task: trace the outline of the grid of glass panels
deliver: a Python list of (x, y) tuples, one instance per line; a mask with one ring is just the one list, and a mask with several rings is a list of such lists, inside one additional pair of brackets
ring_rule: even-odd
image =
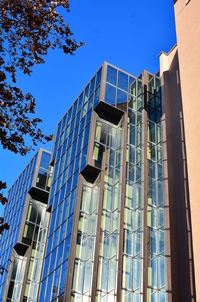
[(86, 161), (89, 137), (91, 116), (93, 108), (98, 104), (99, 100), (102, 68), (100, 68), (64, 116), (58, 125), (57, 130), (52, 158), (52, 162), (54, 162), (54, 170), (49, 202), (48, 206), (51, 207), (51, 218), (43, 274), (40, 296), (40, 301), (55, 301), (58, 296), (61, 301), (63, 298), (67, 274), (68, 260), (73, 220), (79, 172), (85, 167)]
[(143, 104), (142, 95), (142, 83), (140, 79), (133, 82), (130, 88), (130, 92), (128, 106), (128, 118), (126, 164), (126, 192), (124, 204), (124, 232), (123, 251), (122, 284), (122, 302), (138, 302), (142, 301), (143, 283), (143, 212), (144, 206), (143, 202), (142, 181), (142, 118), (142, 102)]
[(50, 191), (50, 189), (52, 178), (53, 167), (48, 165), (50, 164), (50, 162), (51, 154), (48, 152), (42, 151), (42, 153), (39, 170), (37, 172), (36, 187), (37, 187), (43, 190)]
[(96, 241), (96, 234), (97, 214), (99, 198), (99, 191), (98, 184), (93, 186), (90, 184), (85, 182), (83, 186), (80, 210), (78, 230), (76, 249), (76, 255), (74, 265), (73, 279), (72, 286), (71, 298), (71, 302), (76, 301), (80, 301), (89, 302), (91, 301), (92, 279), (93, 275), (94, 255), (94, 249)]
[(117, 287), (118, 257), (120, 211), (121, 197), (121, 183), (122, 163), (121, 159), (122, 147), (122, 126), (120, 122), (118, 126), (114, 126), (114, 125), (97, 118), (94, 149), (93, 158), (96, 166), (101, 167), (102, 155), (101, 150), (104, 150), (105, 162), (104, 193), (103, 191), (103, 203), (101, 215), (100, 242), (99, 253), (98, 274), (96, 298), (96, 301), (101, 302), (116, 301)]
[(162, 149), (161, 120), (162, 111), (161, 107), (160, 84), (159, 77), (151, 77), (149, 81), (149, 103), (147, 131), (147, 155), (148, 177), (148, 193), (147, 216), (148, 244), (147, 248), (148, 258), (148, 288), (147, 293), (149, 302), (156, 302), (158, 301), (163, 302), (167, 301), (166, 294), (166, 276), (165, 253), (165, 240), (164, 217), (164, 205), (163, 182), (163, 172)]
[(127, 106), (128, 99), (129, 95), (129, 87), (135, 82), (135, 78), (131, 75), (125, 72), (120, 70), (115, 67), (108, 64), (107, 67), (107, 73), (105, 91), (105, 97), (104, 101), (109, 104), (114, 106), (123, 105)]
[(11, 276), (11, 279), (6, 301), (11, 302), (9, 301), (17, 302), (20, 300), (21, 292), (23, 284), (24, 278), (25, 269), (26, 267), (27, 257), (17, 256), (14, 260), (13, 268)]
[[(49, 218), (49, 213), (46, 212), (46, 205), (40, 202), (31, 199), (29, 206), (25, 224), (23, 232), (22, 242), (31, 247), (31, 256), (29, 260), (25, 257), (21, 257), (17, 256), (15, 257), (11, 280), (9, 286), (8, 294), (6, 302), (10, 302), (19, 301), (21, 296), (21, 292), (23, 283), (25, 282), (24, 277), (24, 271), (27, 264), (28, 266), (28, 273), (26, 283), (25, 293), (22, 301), (36, 302), (38, 291), (44, 251)], [(20, 279), (18, 276), (20, 270)], [(22, 267), (23, 269), (23, 275), (22, 272)], [(18, 260), (21, 259), (21, 261)]]
[[(23, 301), (33, 302), (37, 301), (40, 280), (43, 260), (45, 248), (49, 219), (49, 213), (46, 212), (46, 205), (32, 200), (29, 206), (26, 222), (30, 224), (34, 225), (34, 231), (32, 234), (31, 253), (31, 257), (29, 261), (28, 273)], [(27, 223), (24, 229), (24, 235), (28, 234), (27, 233)]]
[[(35, 169), (35, 166), (38, 154), (36, 154), (24, 170), (10, 189), (9, 189), (7, 197), (8, 201), (4, 209), (4, 215), (3, 215), (5, 222), (8, 222), (9, 226), (9, 230), (4, 232), (0, 238), (0, 248), (1, 252), (0, 257), (0, 265), (4, 267), (7, 271), (10, 264), (10, 259), (13, 247), (17, 242), (19, 232), (21, 223), (21, 219), (23, 214), (24, 206), (27, 195), (27, 193), (31, 187), (34, 173)], [(7, 273), (8, 272), (4, 271), (3, 275), (0, 275), (0, 301), (2, 300)]]
[[(121, 137), (122, 129), (97, 118), (93, 156), (94, 166), (101, 168), (103, 156), (106, 156), (106, 164), (104, 184), (104, 198), (101, 216), (101, 229), (96, 300), (105, 302), (116, 300), (118, 265), (118, 248), (120, 212), (121, 202), (124, 202), (124, 231), (122, 277), (122, 302), (143, 302), (143, 253), (148, 249), (148, 275), (148, 302), (161, 301), (165, 296), (164, 287), (157, 284), (157, 288), (152, 285), (154, 271), (151, 260), (155, 261), (157, 269), (156, 274), (157, 282), (163, 268), (160, 259), (164, 257), (164, 251), (160, 254), (151, 253), (151, 233), (155, 231), (158, 238), (163, 235), (164, 225), (160, 225), (158, 218), (156, 228), (152, 226), (154, 206), (150, 201), (151, 188), (150, 184), (155, 183), (157, 200), (162, 199), (163, 193), (161, 189), (162, 177), (153, 179), (151, 169), (154, 164), (156, 171), (161, 170), (162, 150), (162, 145), (156, 133), (154, 142), (150, 133), (153, 124), (157, 134), (160, 128), (161, 106), (159, 76), (149, 75), (147, 111), (148, 125), (143, 125), (142, 117), (144, 106), (144, 89), (142, 81), (142, 74), (138, 79), (108, 64), (105, 64), (107, 75), (105, 85), (105, 97), (104, 101), (111, 105), (127, 110), (128, 116), (128, 132), (126, 166), (126, 195), (124, 201), (119, 198), (121, 190), (119, 181), (121, 170), (120, 166), (121, 158)], [(40, 295), (40, 301), (63, 301), (66, 282), (73, 216), (75, 207), (78, 176), (81, 170), (85, 167), (88, 146), (91, 114), (93, 109), (99, 101), (99, 94), (101, 78), (101, 68), (71, 107), (58, 125), (52, 160), (54, 164), (54, 172), (49, 204), (52, 214)], [(91, 229), (86, 222), (89, 218), (94, 223), (95, 212), (85, 213), (81, 205), (81, 210), (77, 240), (76, 259), (74, 265), (74, 275), (71, 296), (72, 301), (90, 301), (91, 289), (91, 279), (87, 277), (90, 272), (92, 278), (93, 256), (93, 249), (90, 244), (90, 240), (95, 241), (95, 233), (90, 234)], [(144, 196), (142, 178), (143, 168), (146, 163), (148, 164), (148, 181), (149, 190), (147, 204), (147, 221), (149, 238), (148, 247), (143, 247), (143, 230), (144, 206), (143, 202)], [(142, 138), (144, 128), (148, 130), (147, 156), (142, 163)], [(159, 203), (156, 204), (157, 217), (164, 217), (163, 209)], [(89, 202), (92, 189), (86, 182), (82, 189), (87, 191)], [(153, 144), (156, 155), (155, 159), (149, 157)], [(157, 239), (161, 247), (162, 239)], [(111, 146), (119, 141), (119, 145)]]

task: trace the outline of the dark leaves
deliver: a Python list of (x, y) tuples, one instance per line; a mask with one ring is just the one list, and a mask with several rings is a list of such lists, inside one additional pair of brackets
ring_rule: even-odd
[(7, 201), (7, 198), (3, 196), (2, 190), (5, 189), (7, 188), (5, 187), (7, 187), (5, 182), (0, 181), (0, 201), (4, 206)]
[(9, 227), (8, 223), (4, 223), (4, 220), (1, 216), (0, 219), (0, 234), (1, 236), (4, 230), (8, 230), (9, 228)]
[[(46, 63), (44, 59), (47, 54), (49, 49), (59, 48), (66, 54), (72, 55), (84, 43), (78, 43), (72, 38), (73, 34), (70, 29), (68, 24), (65, 24), (63, 16), (56, 8), (61, 7), (68, 12), (69, 10), (69, 4), (68, 0), (59, 0), (55, 1), (45, 0), (5, 0), (0, 2), (0, 140), (3, 148), (24, 155), (36, 146), (38, 142), (46, 142), (52, 140), (52, 135), (44, 135), (39, 127), (41, 119), (32, 117), (35, 113), (35, 109), (36, 105), (34, 97), (30, 93), (24, 94), (23, 91), (16, 86), (16, 72), (19, 70), (25, 74), (30, 76), (34, 65)], [(8, 201), (2, 194), (2, 190), (6, 188), (6, 184), (0, 181), (0, 200), (3, 205)], [(10, 226), (2, 220), (0, 220), (0, 234)], [(31, 145), (27, 145), (25, 138), (28, 136), (31, 140)]]
[[(46, 63), (44, 59), (47, 54), (49, 49), (59, 48), (66, 54), (72, 55), (84, 43), (77, 43), (73, 36), (68, 24), (65, 24), (63, 16), (56, 8), (61, 7), (69, 12), (69, 5), (68, 0), (61, 1), (31, 0), (6, 0), (0, 2), (0, 98), (0, 138), (3, 148), (24, 155), (36, 146), (38, 142), (45, 142), (52, 139), (52, 135), (44, 135), (39, 127), (41, 119), (32, 117), (35, 113), (35, 99), (30, 93), (26, 94), (16, 86), (16, 74), (17, 70), (21, 70), (24, 74), (31, 75), (32, 69), (35, 64), (41, 64)], [(25, 141), (26, 136), (30, 137), (32, 141), (32, 145), (28, 146)]]

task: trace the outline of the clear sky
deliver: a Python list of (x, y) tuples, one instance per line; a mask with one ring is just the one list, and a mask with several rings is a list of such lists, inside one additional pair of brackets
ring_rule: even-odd
[[(18, 75), (18, 85), (25, 91), (30, 92), (36, 97), (37, 103), (37, 115), (43, 119), (43, 123), (40, 127), (47, 133), (55, 133), (56, 126), (58, 122), (74, 100), (76, 98), (103, 61), (107, 61), (136, 76), (144, 69), (146, 69), (152, 72), (157, 72), (159, 68), (159, 61), (158, 56), (161, 51), (167, 52), (173, 47), (176, 42), (175, 24), (174, 19), (173, 0), (126, 0), (122, 1), (116, 0), (103, 0), (99, 1), (89, 0), (78, 0), (74, 1), (70, 0), (71, 8), (70, 13), (66, 15), (66, 20), (69, 24), (77, 41), (84, 41), (86, 44), (77, 51), (74, 56), (67, 56), (58, 51), (50, 52), (46, 58), (46, 64), (34, 67), (31, 77)], [(6, 181), (9, 188), (35, 153), (34, 151), (29, 153), (25, 158), (0, 148), (0, 179)], [(51, 150), (53, 144), (41, 145), (37, 146)], [(0, 204), (0, 215), (1, 217), (3, 208)]]

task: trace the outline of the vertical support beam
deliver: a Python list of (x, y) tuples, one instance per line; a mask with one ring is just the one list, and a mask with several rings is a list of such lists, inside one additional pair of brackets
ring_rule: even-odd
[[(162, 163), (163, 165), (163, 174), (164, 196), (164, 217), (165, 245), (165, 250), (166, 272), (166, 286), (167, 300), (168, 302), (172, 302), (172, 279), (171, 272), (172, 274), (171, 267), (171, 255), (170, 222), (170, 209), (169, 198), (168, 167), (168, 163), (167, 140), (166, 117), (166, 108), (165, 108), (167, 104), (165, 104), (167, 96), (164, 88), (167, 84), (165, 81), (165, 77), (163, 73), (162, 73), (160, 78), (161, 84), (161, 89), (162, 115), (161, 123), (162, 131), (162, 143), (163, 153), (162, 151), (163, 159)], [(167, 88), (167, 93), (169, 93), (168, 86)]]
[(101, 101), (104, 102), (105, 96), (105, 88), (106, 84), (107, 70), (107, 64), (105, 61), (102, 66), (102, 70), (101, 81), (100, 89), (99, 102)]
[(164, 218), (165, 246), (165, 251), (166, 271), (166, 286), (167, 300), (168, 302), (172, 302), (172, 288), (171, 267), (171, 254), (170, 233), (170, 223), (169, 200), (168, 173), (168, 164), (167, 147), (166, 126), (166, 121), (165, 112), (162, 117), (161, 123), (162, 131), (162, 137), (163, 157), (163, 175), (164, 195)]
[(127, 111), (124, 115), (123, 120), (123, 131), (122, 148), (122, 152), (121, 167), (122, 171), (121, 176), (121, 197), (120, 218), (120, 225), (119, 242), (119, 246), (118, 251), (119, 249), (118, 262), (118, 269), (117, 288), (117, 302), (121, 302), (121, 294), (122, 280), (123, 260), (123, 246), (124, 234), (123, 230), (124, 222), (124, 206), (125, 202), (126, 186), (126, 158), (127, 138), (127, 132), (128, 116)]
[(143, 202), (143, 302), (147, 302), (147, 295), (148, 275), (148, 254), (147, 250), (148, 242), (148, 237), (147, 218), (147, 201), (148, 197), (147, 196), (148, 190), (147, 181), (148, 177), (147, 156), (147, 114), (146, 110), (143, 109), (142, 116), (142, 182)]
[(147, 298), (148, 274), (148, 253), (147, 249), (148, 243), (148, 236), (149, 238), (147, 223), (147, 205), (148, 195), (147, 197), (148, 191), (148, 179), (147, 146), (147, 95), (147, 91), (148, 75), (146, 71), (143, 71), (143, 79), (142, 77), (143, 85), (143, 105), (144, 105), (142, 113), (142, 181), (143, 203), (143, 302), (147, 302)]

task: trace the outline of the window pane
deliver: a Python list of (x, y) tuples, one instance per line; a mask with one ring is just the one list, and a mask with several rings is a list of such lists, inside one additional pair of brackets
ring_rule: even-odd
[(51, 154), (48, 153), (43, 151), (42, 154), (40, 165), (40, 167), (45, 168), (43, 169), (49, 170), (49, 166)]
[(116, 86), (117, 74), (117, 69), (114, 68), (108, 65), (107, 68), (107, 82), (108, 82)]
[(45, 189), (46, 185), (47, 176), (47, 172), (44, 171), (40, 169), (38, 175), (36, 182), (36, 186), (42, 189)]
[(124, 91), (117, 89), (117, 104), (127, 103), (127, 93), (124, 92)]
[(115, 104), (116, 88), (108, 84), (106, 84), (105, 100), (105, 102), (112, 105)]
[(128, 75), (127, 75), (124, 73), (120, 71), (119, 70), (118, 77), (118, 87), (126, 91), (128, 91)]

